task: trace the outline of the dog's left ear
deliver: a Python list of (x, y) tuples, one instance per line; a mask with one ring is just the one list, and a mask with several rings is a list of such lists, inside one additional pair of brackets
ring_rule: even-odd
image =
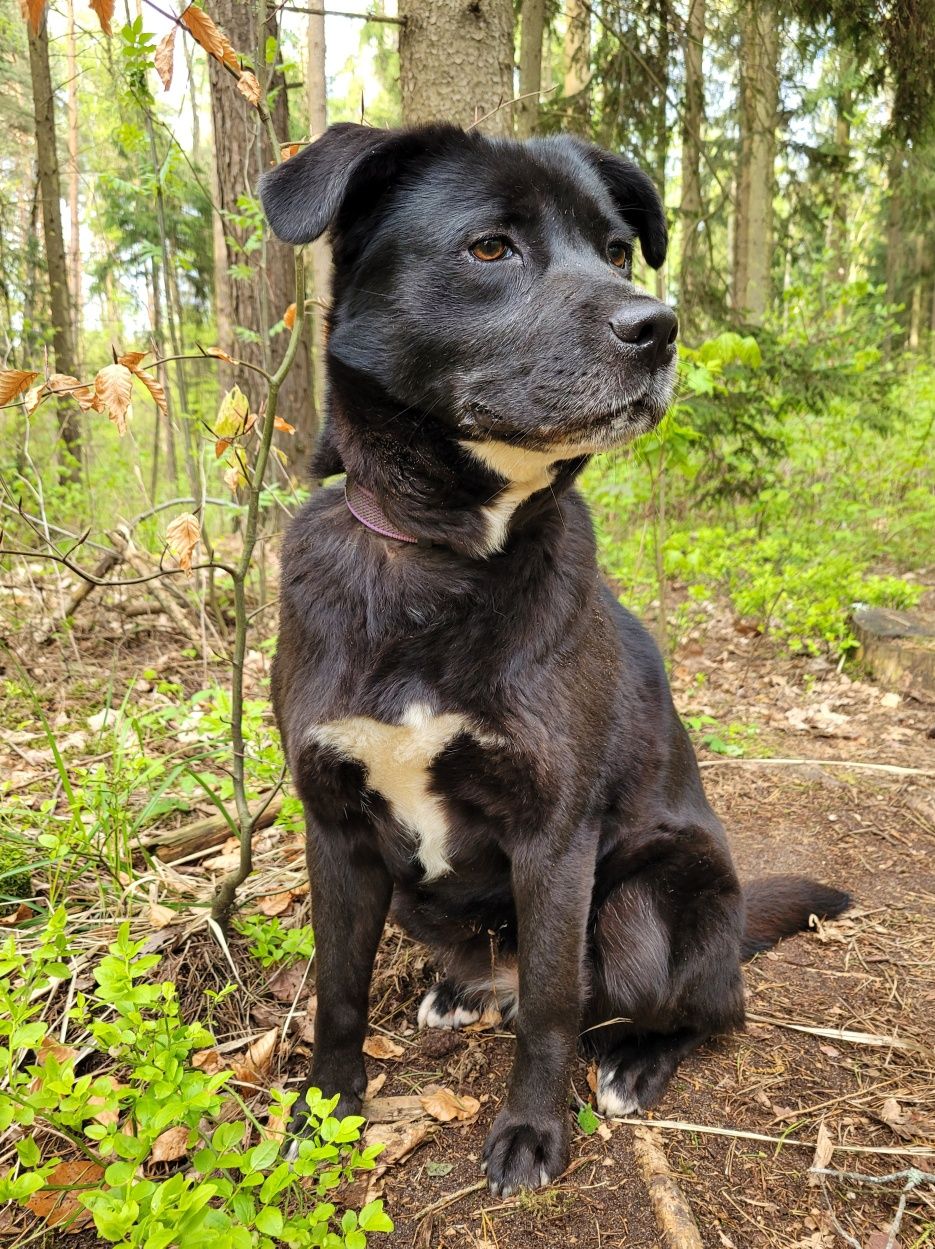
[(332, 126), (318, 139), (262, 177), (259, 184), (260, 199), (272, 230), (283, 241), (294, 244), (308, 243), (319, 237), (332, 223), (342, 204), (353, 176), (361, 167), (381, 152), (397, 133), (350, 123), (341, 123)]
[(637, 166), (624, 158), (589, 145), (587, 149), (588, 159), (599, 174), (610, 192), (621, 215), (636, 229), (645, 259), (654, 270), (660, 268), (666, 257), (668, 242), (668, 231), (661, 198), (651, 178)]

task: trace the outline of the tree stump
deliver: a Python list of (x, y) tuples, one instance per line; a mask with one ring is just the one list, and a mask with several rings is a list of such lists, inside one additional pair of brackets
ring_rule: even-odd
[(935, 696), (935, 614), (917, 611), (897, 611), (892, 609), (858, 606), (853, 613), (853, 626), (860, 645), (857, 657), (869, 670), (877, 681), (903, 694)]

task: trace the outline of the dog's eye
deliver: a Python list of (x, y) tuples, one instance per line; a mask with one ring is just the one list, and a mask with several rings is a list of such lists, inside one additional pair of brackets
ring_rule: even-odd
[(608, 244), (607, 251), (608, 258), (615, 267), (622, 268), (627, 268), (630, 263), (632, 256), (632, 249), (629, 244), (617, 241)]
[(511, 251), (508, 241), (501, 236), (488, 236), (478, 240), (470, 246), (469, 251), (476, 259), (487, 262), (493, 262), (503, 259), (509, 255)]

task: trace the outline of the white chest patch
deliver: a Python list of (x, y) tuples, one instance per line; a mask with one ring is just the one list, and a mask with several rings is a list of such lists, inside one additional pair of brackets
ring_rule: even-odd
[(553, 481), (556, 463), (583, 453), (582, 447), (558, 444), (544, 452), (493, 440), (480, 442), (464, 441), (459, 445), (507, 480), (506, 484), (483, 510), (488, 521), (488, 532), (485, 554), (493, 554), (501, 549), (506, 539), (510, 521), (515, 510), (533, 494), (549, 486)]
[(313, 727), (309, 737), (361, 765), (366, 769), (368, 786), (379, 793), (390, 806), (394, 816), (415, 841), (417, 855), (425, 870), (425, 879), (437, 878), (452, 870), (447, 855), (448, 825), (443, 802), (429, 790), (429, 771), (433, 762), (458, 735), (465, 731), (482, 740), (486, 736), (473, 731), (468, 720), (457, 713), (434, 714), (426, 704), (414, 703), (405, 711), (400, 724), (389, 724), (366, 717), (354, 717)]

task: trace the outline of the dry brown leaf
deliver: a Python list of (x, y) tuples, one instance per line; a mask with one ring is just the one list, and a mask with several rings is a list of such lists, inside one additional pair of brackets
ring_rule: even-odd
[(25, 903), (20, 903), (13, 914), (0, 917), (0, 928), (9, 928), (14, 927), (26, 920), (32, 918), (34, 913), (31, 907)]
[(284, 313), (282, 318), (284, 326), (291, 330), (294, 326), (296, 315), (296, 305), (294, 301), (287, 308)]
[(269, 1070), (278, 1044), (279, 1028), (273, 1027), (263, 1034), (252, 1043), (244, 1054), (237, 1058), (232, 1065), (235, 1079), (245, 1083), (260, 1083)]
[(102, 29), (105, 34), (109, 36), (112, 34), (111, 22), (114, 14), (115, 0), (89, 0), (90, 6), (92, 10), (98, 17)]
[(20, 0), (20, 5), (22, 16), (28, 23), (33, 34), (37, 34), (39, 30), (45, 8), (45, 0)]
[(288, 911), (292, 905), (293, 895), (291, 890), (264, 896), (258, 901), (258, 909), (269, 918), (281, 915)]
[(364, 1096), (364, 1101), (369, 1101), (377, 1096), (387, 1082), (387, 1073), (383, 1071), (368, 1081)]
[[(106, 1108), (99, 1111), (93, 1115), (93, 1120), (106, 1126), (115, 1125), (119, 1119), (119, 1110), (115, 1108)], [(88, 1106), (105, 1107), (107, 1099), (99, 1095), (92, 1095), (88, 1100)], [(114, 1091), (118, 1093), (126, 1087), (109, 1076), (104, 1076)]]
[(896, 1098), (887, 1098), (879, 1113), (880, 1119), (900, 1137), (907, 1140), (915, 1139), (935, 1143), (935, 1120), (926, 1117), (917, 1110), (901, 1105)]
[(177, 917), (177, 912), (171, 908), (152, 902), (150, 906), (149, 916), (150, 922), (154, 928), (158, 930), (166, 927), (174, 921)]
[(228, 353), (219, 347), (214, 346), (203, 349), (205, 354), (210, 357), (218, 359), (231, 364), (236, 364), (235, 359)]
[(116, 363), (100, 370), (95, 378), (95, 394), (109, 417), (115, 424), (120, 435), (126, 434), (132, 387), (132, 372), (124, 365)]
[(51, 1056), (59, 1065), (75, 1060), (78, 1056), (77, 1050), (58, 1041), (54, 1037), (46, 1035), (40, 1042), (36, 1052), (36, 1063), (42, 1067)]
[(144, 384), (158, 407), (164, 416), (168, 416), (168, 406), (164, 387), (156, 378), (141, 369), (132, 369), (134, 376)]
[(180, 1125), (166, 1130), (155, 1140), (148, 1161), (150, 1163), (159, 1163), (174, 1162), (188, 1154), (188, 1144), (190, 1131), (187, 1127)]
[(182, 513), (167, 527), (166, 534), (167, 543), (178, 559), (179, 567), (191, 576), (192, 570), (192, 555), (200, 541), (201, 533), (199, 519), (191, 513)]
[(368, 1123), (390, 1123), (416, 1120), (424, 1117), (426, 1113), (419, 1095), (392, 1095), (375, 1097), (367, 1103), (364, 1109)]
[(237, 89), (252, 106), (258, 107), (261, 97), (261, 88), (259, 83), (254, 74), (248, 71), (243, 71), (240, 75), (237, 81)]
[(817, 1170), (827, 1168), (832, 1158), (834, 1150), (834, 1145), (825, 1120), (823, 1118), (818, 1127), (815, 1149), (808, 1178), (809, 1187), (815, 1187), (821, 1184), (821, 1177), (813, 1173)]
[(24, 397), (23, 404), (27, 415), (31, 415), (36, 409), (44, 396), (49, 393), (49, 387), (44, 383), (27, 391)]
[(422, 1107), (428, 1114), (442, 1122), (461, 1121), (472, 1119), (479, 1112), (480, 1104), (477, 1099), (469, 1095), (457, 1095), (444, 1087), (419, 1097)]
[(205, 49), (210, 55), (235, 72), (239, 70), (239, 58), (225, 33), (217, 26), (206, 12), (192, 4), (180, 15), (180, 20), (190, 32), (197, 43)]
[(32, 1194), (27, 1204), (29, 1209), (51, 1226), (67, 1223), (69, 1232), (74, 1232), (87, 1225), (92, 1220), (91, 1212), (78, 1203), (78, 1191), (97, 1186), (103, 1176), (103, 1169), (95, 1163), (87, 1160), (61, 1162), (46, 1179), (49, 1187)]
[(223, 475), (224, 482), (232, 492), (236, 492), (240, 487), (247, 485), (247, 480), (240, 467), (235, 465), (227, 469)]
[(205, 1074), (212, 1075), (226, 1069), (227, 1065), (217, 1050), (212, 1048), (198, 1051), (193, 1054), (191, 1061), (193, 1067), (204, 1072)]
[(274, 429), (291, 435), (295, 433), (295, 427), (279, 416), (274, 417)]
[(30, 387), (33, 381), (40, 375), (36, 372), (11, 369), (13, 370), (0, 370), (0, 404), (6, 404), (12, 401), (18, 395)]
[(174, 45), (177, 26), (173, 24), (169, 31), (160, 42), (156, 49), (154, 60), (155, 69), (162, 83), (164, 90), (168, 91), (171, 85), (174, 65)]
[(216, 459), (219, 459), (231, 445), (231, 440), (227, 439), (218, 439), (215, 445), (215, 451)]
[(374, 1034), (367, 1037), (363, 1044), (363, 1052), (373, 1058), (381, 1060), (398, 1059), (404, 1055), (404, 1048), (384, 1035)]
[(150, 353), (147, 349), (146, 351), (132, 351), (121, 354), (117, 359), (117, 363), (122, 364), (133, 372)]
[(284, 161), (296, 155), (303, 145), (299, 143), (293, 143), (289, 144), (280, 144), (281, 160)]
[[(275, 1102), (271, 1104), (266, 1125), (261, 1129), (261, 1138), (265, 1140), (274, 1139), (280, 1141), (284, 1139), (288, 1125), (289, 1110)], [(281, 1093), (286, 1090), (277, 1090)]]

